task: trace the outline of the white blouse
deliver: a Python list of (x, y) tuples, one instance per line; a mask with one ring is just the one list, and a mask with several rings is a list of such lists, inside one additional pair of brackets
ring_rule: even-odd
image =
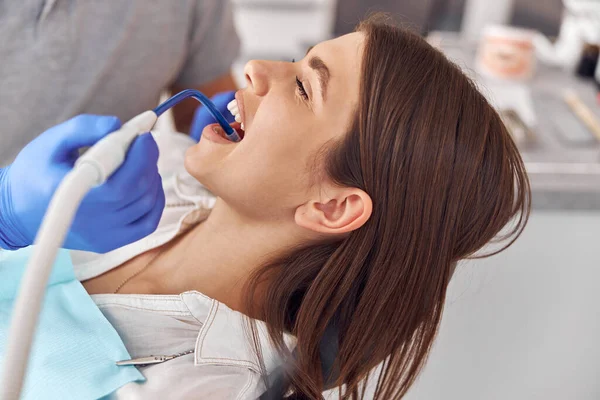
[[(256, 399), (265, 389), (260, 373), (259, 361), (254, 352), (246, 329), (245, 316), (221, 303), (196, 291), (190, 291), (176, 295), (101, 294), (91, 296), (108, 320), (116, 329), (133, 359), (151, 356), (177, 356), (165, 362), (138, 367), (147, 381), (129, 383), (112, 394), (111, 399)], [(141, 253), (166, 243), (183, 230), (206, 219), (215, 201), (215, 197), (184, 170), (183, 161), (185, 150), (196, 142), (185, 135), (175, 133), (153, 134), (160, 148), (159, 166), (166, 197), (166, 206), (158, 228), (155, 233), (139, 241), (103, 255), (77, 251), (71, 252), (76, 275), (81, 281), (98, 276)], [(266, 371), (271, 373), (278, 364), (278, 357), (266, 334), (266, 324), (256, 320), (258, 328)], [(286, 336), (286, 343), (293, 348), (294, 337)]]

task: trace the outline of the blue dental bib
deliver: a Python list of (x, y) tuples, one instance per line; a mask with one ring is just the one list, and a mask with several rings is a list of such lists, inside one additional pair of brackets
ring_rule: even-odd
[[(22, 398), (27, 400), (40, 399), (48, 400), (59, 399), (95, 400), (108, 395), (127, 383), (134, 381), (143, 381), (145, 377), (134, 367), (117, 367), (116, 361), (130, 359), (128, 352), (116, 331), (103, 315), (76, 277), (68, 250), (60, 250), (52, 270), (30, 357)], [(10, 364), (4, 366), (8, 333), (10, 328), (11, 316), (23, 273), (33, 249), (29, 247), (15, 251), (0, 251), (0, 368), (11, 368)]]

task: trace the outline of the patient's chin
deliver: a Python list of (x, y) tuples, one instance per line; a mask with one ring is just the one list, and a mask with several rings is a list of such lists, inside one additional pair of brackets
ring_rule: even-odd
[(204, 151), (200, 148), (200, 143), (186, 149), (184, 160), (184, 166), (186, 170), (189, 174), (193, 176), (197, 179), (203, 174), (205, 167), (203, 160), (207, 156)]
[(197, 144), (187, 149), (184, 158), (184, 167), (187, 172), (204, 186), (210, 190), (211, 182), (215, 179), (220, 179), (224, 174), (222, 170), (223, 166), (222, 157), (214, 152), (203, 149), (201, 145)]

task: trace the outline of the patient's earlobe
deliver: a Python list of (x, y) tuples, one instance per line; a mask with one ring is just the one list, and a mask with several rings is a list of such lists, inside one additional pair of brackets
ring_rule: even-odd
[(328, 197), (316, 200), (312, 200), (304, 204), (297, 208), (295, 216), (295, 221), (297, 225), (315, 232), (327, 234), (342, 234), (351, 232), (361, 227), (370, 218), (372, 211), (372, 202), (370, 196), (365, 192), (360, 189), (354, 188), (338, 188), (331, 190), (327, 190)]

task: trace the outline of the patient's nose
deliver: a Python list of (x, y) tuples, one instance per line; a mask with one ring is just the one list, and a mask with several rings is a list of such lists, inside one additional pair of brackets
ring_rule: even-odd
[(255, 94), (259, 96), (263, 96), (267, 94), (271, 86), (271, 82), (275, 75), (275, 72), (273, 68), (276, 63), (267, 61), (251, 60), (244, 67), (245, 79), (249, 88), (254, 91)]

